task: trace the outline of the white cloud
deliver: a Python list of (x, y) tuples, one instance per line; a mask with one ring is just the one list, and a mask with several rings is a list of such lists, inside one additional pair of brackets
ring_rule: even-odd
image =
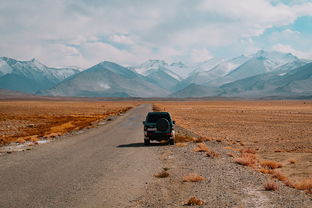
[(191, 51), (191, 61), (195, 63), (202, 62), (210, 59), (213, 58), (213, 57), (210, 52), (206, 49), (195, 49)]
[[(84, 68), (105, 60), (115, 61), (121, 64), (128, 64), (141, 62), (147, 59), (164, 59), (170, 61), (179, 57), (184, 60), (202, 61), (213, 56), (211, 52), (221, 47), (237, 47), (228, 49), (236, 51), (247, 52), (259, 47), (250, 39), (260, 35), (269, 28), (286, 25), (294, 22), (299, 16), (311, 15), (312, 3), (300, 0), (301, 3), (287, 5), (279, 3), (274, 0), (274, 5), (265, 0), (237, 0), (233, 1), (225, 0), (193, 0), (149, 1), (133, 0), (128, 2), (120, 0), (110, 1), (67, 0), (50, 1), (46, 0), (41, 1), (31, 0), (3, 0), (0, 6), (0, 56), (8, 56), (20, 59), (30, 59), (34, 57), (52, 66), (67, 65), (76, 65)], [(298, 33), (287, 28), (283, 32), (272, 34), (270, 41), (274, 44), (280, 43), (281, 39), (287, 42), (296, 39), (297, 43), (302, 42)], [(227, 50), (223, 52), (227, 54)]]
[(291, 53), (299, 57), (300, 58), (312, 59), (312, 51), (306, 52), (300, 51), (293, 48), (289, 45), (277, 44), (273, 46), (272, 45), (272, 50), (273, 50), (285, 53)]
[(134, 44), (133, 40), (128, 36), (124, 35), (121, 35), (115, 34), (111, 36), (110, 35), (110, 40), (116, 43), (126, 44), (129, 45)]

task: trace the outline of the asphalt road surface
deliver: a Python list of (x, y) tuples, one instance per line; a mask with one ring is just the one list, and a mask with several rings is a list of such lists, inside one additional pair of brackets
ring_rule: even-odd
[(160, 165), (159, 156), (153, 151), (153, 147), (144, 147), (143, 142), (143, 134), (142, 123), (148, 111), (151, 111), (151, 105), (142, 105), (131, 110), (124, 115), (104, 126), (89, 130), (82, 134), (61, 139), (51, 143), (37, 146), (34, 150), (10, 154), (0, 157), (0, 208), (38, 207), (129, 207), (136, 198), (144, 194), (145, 189)]

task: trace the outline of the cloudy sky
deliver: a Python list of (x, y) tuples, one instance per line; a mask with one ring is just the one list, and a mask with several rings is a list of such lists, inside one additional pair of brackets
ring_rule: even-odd
[(41, 62), (50, 66), (76, 66), (85, 68), (106, 60), (117, 62), (124, 65), (130, 65), (140, 63), (149, 59), (163, 59), (169, 62), (181, 61), (189, 63), (203, 61), (213, 57), (229, 58), (242, 54), (250, 54), (260, 49), (290, 52), (300, 57), (312, 59), (312, 0), (156, 0), (22, 0), (0, 0), (0, 56), (5, 56), (23, 60), (35, 58)]

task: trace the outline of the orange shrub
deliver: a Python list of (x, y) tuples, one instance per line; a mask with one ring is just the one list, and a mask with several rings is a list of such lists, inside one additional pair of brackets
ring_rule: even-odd
[(208, 152), (209, 150), (209, 149), (206, 144), (202, 143), (199, 143), (196, 148), (193, 149), (193, 151), (198, 152)]
[(204, 201), (201, 200), (196, 198), (197, 197), (191, 197), (184, 205), (190, 206), (199, 205), (199, 206), (204, 205)]
[(251, 166), (255, 164), (256, 162), (256, 158), (254, 154), (246, 153), (242, 153), (240, 157), (235, 158), (234, 161), (235, 162), (241, 165), (247, 166)]
[(154, 175), (155, 177), (160, 178), (167, 178), (169, 175), (169, 173), (165, 171), (163, 171), (159, 173)]
[(211, 158), (219, 157), (219, 154), (218, 153), (211, 150), (208, 150), (206, 154), (207, 157), (213, 157)]
[(274, 169), (282, 167), (282, 164), (278, 163), (278, 162), (267, 160), (263, 161), (260, 161), (260, 165), (265, 168)]
[(183, 182), (197, 182), (205, 180), (205, 179), (204, 177), (194, 173), (190, 174), (186, 176), (183, 177)]
[(270, 179), (266, 181), (264, 185), (265, 190), (268, 191), (274, 191), (279, 189), (277, 188), (279, 188), (277, 183), (274, 181)]

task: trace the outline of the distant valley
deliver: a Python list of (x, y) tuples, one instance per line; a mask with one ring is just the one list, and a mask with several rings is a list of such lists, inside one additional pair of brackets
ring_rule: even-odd
[(248, 56), (243, 55), (227, 60), (214, 58), (198, 64), (188, 65), (181, 62), (169, 64), (161, 60), (151, 60), (136, 66), (125, 67), (113, 62), (104, 61), (87, 69), (67, 68), (52, 68), (40, 63), (34, 59), (29, 61), (20, 61), (5, 57), (0, 57), (0, 88), (8, 90), (47, 96), (95, 97), (174, 97), (178, 98), (199, 97), (233, 97), (260, 98), (273, 96), (290, 97), (312, 97), (312, 61), (299, 58), (289, 53), (261, 50), (256, 53)]

